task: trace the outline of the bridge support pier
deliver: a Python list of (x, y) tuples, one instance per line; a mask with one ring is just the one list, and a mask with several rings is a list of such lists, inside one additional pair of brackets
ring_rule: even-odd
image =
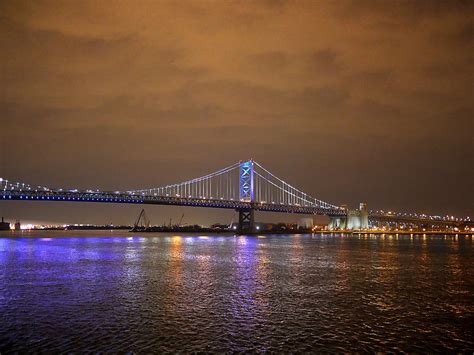
[(239, 234), (250, 234), (255, 233), (255, 226), (254, 209), (238, 209), (239, 215), (238, 235)]

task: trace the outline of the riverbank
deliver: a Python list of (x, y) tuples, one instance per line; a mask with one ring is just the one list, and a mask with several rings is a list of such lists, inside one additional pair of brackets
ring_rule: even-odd
[(329, 232), (332, 233), (348, 233), (358, 235), (474, 235), (474, 231), (339, 231), (337, 232)]

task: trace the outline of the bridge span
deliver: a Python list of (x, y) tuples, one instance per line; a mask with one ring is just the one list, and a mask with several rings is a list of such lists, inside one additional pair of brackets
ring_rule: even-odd
[[(122, 191), (105, 191), (89, 189), (69, 189), (35, 186), (20, 182), (13, 182), (0, 177), (0, 200), (9, 201), (13, 200), (28, 201), (75, 202), (147, 204), (232, 209), (239, 212), (239, 233), (251, 233), (255, 231), (254, 211), (258, 211), (328, 216), (331, 221), (330, 226), (355, 226), (355, 228), (368, 228), (370, 223), (405, 221), (412, 223), (423, 221), (426, 216), (406, 216), (366, 211), (366, 204), (361, 204), (361, 209), (357, 211), (349, 211), (346, 206), (339, 206), (318, 199), (298, 189), (276, 176), (254, 160), (239, 162), (210, 174), (178, 183), (164, 186), (143, 189)], [(430, 222), (447, 224), (444, 219), (439, 220), (431, 218)]]
[(175, 184), (145, 189), (122, 191), (104, 191), (88, 189), (68, 189), (34, 186), (20, 182), (13, 182), (6, 179), (0, 178), (0, 200), (83, 202), (112, 203), (147, 204), (232, 209), (239, 211), (239, 231), (243, 233), (250, 233), (255, 230), (254, 211), (259, 211), (316, 215), (337, 216), (343, 217), (346, 213), (345, 208), (317, 199), (287, 183), (273, 174), (254, 160), (239, 162), (210, 174)]

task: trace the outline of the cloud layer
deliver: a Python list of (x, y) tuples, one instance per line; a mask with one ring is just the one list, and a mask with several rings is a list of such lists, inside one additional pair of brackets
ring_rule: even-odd
[[(252, 157), (314, 196), (336, 203), (368, 202), (370, 207), (443, 213), (474, 214), (472, 137), (474, 110), (473, 70), (474, 7), (472, 1), (356, 1), (259, 1), (253, 2), (177, 1), (2, 1), (0, 5), (1, 94), (0, 175), (41, 184), (87, 187), (91, 185), (113, 189), (161, 185), (208, 172), (235, 161)], [(21, 205), (13, 212), (21, 213)]]

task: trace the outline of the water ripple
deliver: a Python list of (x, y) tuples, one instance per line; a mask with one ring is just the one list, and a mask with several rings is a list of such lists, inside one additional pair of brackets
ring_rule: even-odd
[(0, 238), (0, 353), (31, 352), (215, 352), (375, 352), (473, 352), (474, 326), (472, 237), (461, 237), (455, 241), (444, 238), (415, 239), (407, 237), (387, 239), (299, 235), (295, 236), (233, 237), (166, 236), (152, 235), (145, 237), (116, 234), (108, 237), (62, 233), (44, 232), (29, 238)]

